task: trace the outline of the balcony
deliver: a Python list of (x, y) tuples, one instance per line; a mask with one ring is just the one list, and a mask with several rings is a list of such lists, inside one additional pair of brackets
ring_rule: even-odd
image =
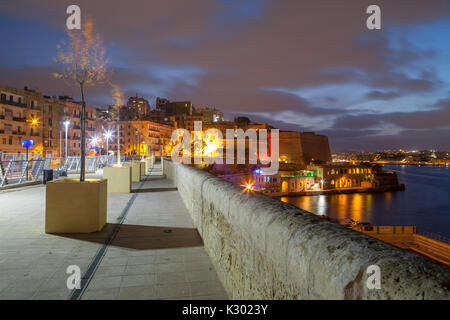
[(74, 125), (72, 128), (72, 129), (79, 130), (82, 128), (78, 125)]
[(27, 108), (27, 105), (23, 103), (16, 102), (4, 99), (2, 99), (1, 98), (0, 103), (9, 105), (23, 108)]
[(40, 106), (31, 106), (30, 109), (33, 110), (39, 110), (37, 111), (41, 110)]
[(24, 118), (18, 117), (12, 117), (12, 120), (15, 121), (22, 122), (26, 122), (26, 118), (22, 117)]
[(80, 114), (73, 114), (73, 117), (76, 118), (80, 118)]
[(92, 132), (96, 130), (95, 128), (86, 128), (88, 132), (89, 131)]
[(12, 131), (12, 134), (15, 135), (25, 135), (25, 132), (19, 131)]
[(81, 138), (77, 136), (73, 136), (72, 139), (73, 140), (80, 140)]
[(41, 135), (38, 133), (30, 133), (30, 136), (34, 137), (38, 137)]

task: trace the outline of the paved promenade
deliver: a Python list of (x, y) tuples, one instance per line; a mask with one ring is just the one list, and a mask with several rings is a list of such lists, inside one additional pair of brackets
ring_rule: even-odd
[[(45, 186), (41, 185), (8, 190), (0, 192), (0, 299), (67, 299), (73, 296), (73, 292), (66, 287), (67, 276), (66, 270), (69, 265), (80, 266), (82, 275), (89, 269), (94, 271), (86, 288), (80, 294), (80, 299), (228, 299), (203, 247), (202, 241), (178, 193), (171, 182), (163, 177), (158, 163), (142, 183), (134, 183), (133, 187), (137, 192), (130, 194), (108, 194), (108, 223), (101, 232), (90, 234), (64, 234), (52, 235), (44, 233), (45, 209)], [(104, 247), (105, 240), (116, 227), (118, 231), (103, 256), (98, 254)], [(131, 203), (121, 226), (117, 226), (128, 204)]]

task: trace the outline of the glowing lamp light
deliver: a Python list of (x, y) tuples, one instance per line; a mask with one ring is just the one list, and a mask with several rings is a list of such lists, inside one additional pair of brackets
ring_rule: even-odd
[(261, 174), (262, 172), (262, 170), (261, 169), (257, 169), (253, 171), (257, 174)]
[(215, 143), (210, 141), (209, 143), (208, 141), (204, 152), (208, 154), (210, 153), (214, 153), (216, 150), (217, 149)]
[(92, 145), (96, 145), (99, 141), (99, 138), (97, 137), (92, 137), (90, 140), (90, 141)]
[(112, 136), (112, 132), (110, 131), (108, 131), (104, 133), (104, 135), (106, 139), (110, 139)]

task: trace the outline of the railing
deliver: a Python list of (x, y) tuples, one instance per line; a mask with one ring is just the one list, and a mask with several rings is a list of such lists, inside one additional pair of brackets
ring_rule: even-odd
[(26, 182), (32, 182), (39, 181), (45, 164), (45, 159), (40, 159), (36, 160), (14, 160), (0, 161), (0, 188), (7, 185), (11, 185), (20, 184)]
[(26, 158), (26, 154), (18, 153), (2, 153), (4, 152), (0, 153), (0, 161), (20, 160), (25, 160)]
[(425, 230), (417, 230), (416, 234), (422, 235), (426, 237), (430, 238), (434, 240), (448, 244), (450, 244), (450, 239), (438, 234), (429, 232)]
[[(99, 169), (109, 165), (114, 165), (117, 161), (117, 156), (108, 156), (104, 155), (102, 156), (87, 156), (85, 163), (85, 170), (88, 172), (95, 172)], [(68, 156), (64, 164), (65, 170), (73, 172), (79, 172), (81, 164), (80, 156)], [(126, 161), (125, 156), (121, 156), (121, 160), (122, 162)]]
[(6, 104), (19, 107), (26, 108), (27, 108), (27, 105), (23, 103), (16, 102), (8, 100), (2, 99), (1, 101), (0, 99), (0, 103), (5, 104)]
[(143, 156), (135, 155), (124, 155), (126, 156), (122, 156), (121, 159), (122, 163), (124, 161), (132, 161), (132, 160), (136, 161), (140, 161), (144, 158)]
[[(39, 155), (33, 155), (35, 159), (26, 160), (26, 154), (4, 153), (0, 153), (0, 187), (28, 182), (33, 182), (41, 180), (43, 169), (54, 169), (53, 177), (56, 178), (61, 175), (65, 175), (68, 171), (75, 172), (79, 172), (81, 163), (80, 156), (58, 157), (52, 158), (51, 156), (44, 158), (39, 158)], [(117, 162), (117, 156), (113, 155), (105, 155), (101, 156), (86, 156), (86, 172), (96, 172), (97, 170), (109, 165), (115, 165)], [(121, 156), (121, 162), (127, 161), (127, 156)]]

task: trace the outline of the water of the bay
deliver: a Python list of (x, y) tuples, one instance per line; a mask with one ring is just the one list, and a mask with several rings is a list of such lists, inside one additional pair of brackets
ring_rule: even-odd
[(338, 220), (352, 219), (356, 221), (369, 222), (373, 225), (416, 225), (418, 229), (442, 235), (450, 239), (450, 167), (385, 166), (383, 170), (393, 170), (397, 172), (399, 182), (405, 184), (407, 190), (394, 192), (328, 195), (293, 197), (282, 197), (281, 200), (313, 213), (326, 215), (333, 219)]

